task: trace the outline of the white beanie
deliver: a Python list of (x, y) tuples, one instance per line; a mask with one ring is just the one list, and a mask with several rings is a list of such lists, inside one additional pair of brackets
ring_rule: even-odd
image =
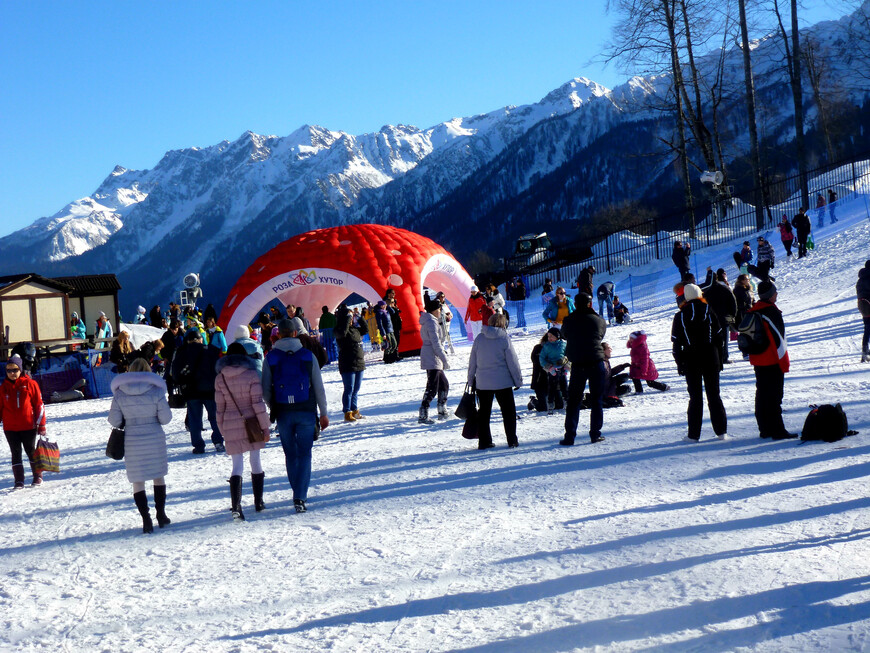
[(250, 331), (246, 325), (240, 325), (235, 328), (234, 334), (234, 340), (237, 340), (250, 337)]
[(699, 286), (695, 284), (686, 284), (683, 289), (686, 301), (691, 301), (702, 297), (702, 292)]

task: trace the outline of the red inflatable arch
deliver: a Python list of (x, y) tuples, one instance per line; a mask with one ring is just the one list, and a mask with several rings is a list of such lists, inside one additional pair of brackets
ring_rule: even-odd
[(255, 260), (233, 287), (221, 311), (219, 325), (231, 335), (237, 326), (253, 322), (261, 308), (276, 298), (284, 305), (291, 304), (303, 307), (309, 320), (316, 326), (323, 305), (332, 311), (352, 293), (357, 293), (373, 304), (380, 300), (389, 288), (394, 288), (403, 321), (400, 345), (401, 352), (420, 350), (419, 315), (423, 308), (423, 285), (436, 292), (441, 290), (463, 318), (473, 279), (445, 249), (429, 239), (409, 231), (385, 225), (364, 224), (334, 227), (306, 232), (283, 242)]

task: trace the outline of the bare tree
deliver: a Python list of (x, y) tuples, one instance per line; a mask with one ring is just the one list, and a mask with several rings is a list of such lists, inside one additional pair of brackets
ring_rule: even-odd
[(802, 206), (809, 206), (809, 196), (806, 149), (805, 145), (803, 99), (801, 65), (801, 56), (800, 33), (798, 27), (798, 5), (797, 0), (790, 0), (791, 28), (789, 33), (785, 28), (780, 7), (779, 0), (773, 0), (772, 9), (777, 20), (777, 32), (782, 41), (792, 96), (794, 115), (795, 137), (795, 148), (798, 165), (801, 200)]
[(741, 37), (741, 46), (743, 57), (748, 128), (750, 143), (750, 156), (756, 193), (754, 201), (756, 212), (756, 225), (759, 230), (763, 229), (764, 223), (764, 207), (768, 204), (765, 187), (761, 174), (761, 164), (758, 140), (754, 83), (751, 60), (746, 9), (746, 0), (738, 0)]

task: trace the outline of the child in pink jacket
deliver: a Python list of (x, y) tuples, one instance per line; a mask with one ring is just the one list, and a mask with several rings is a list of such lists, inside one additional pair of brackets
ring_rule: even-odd
[(631, 333), (627, 342), (627, 346), (630, 350), (631, 362), (629, 375), (633, 382), (636, 393), (643, 393), (642, 380), (650, 387), (662, 391), (666, 391), (668, 386), (657, 381), (658, 372), (651, 358), (647, 342), (647, 337), (644, 331), (636, 331)]

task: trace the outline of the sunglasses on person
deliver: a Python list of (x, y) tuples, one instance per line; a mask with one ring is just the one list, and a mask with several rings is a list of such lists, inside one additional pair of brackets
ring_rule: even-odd
[(561, 291), (557, 291), (556, 295), (565, 295), (565, 292)]
[(17, 367), (7, 367), (6, 369), (6, 373), (9, 374), (20, 374), (21, 370)]

